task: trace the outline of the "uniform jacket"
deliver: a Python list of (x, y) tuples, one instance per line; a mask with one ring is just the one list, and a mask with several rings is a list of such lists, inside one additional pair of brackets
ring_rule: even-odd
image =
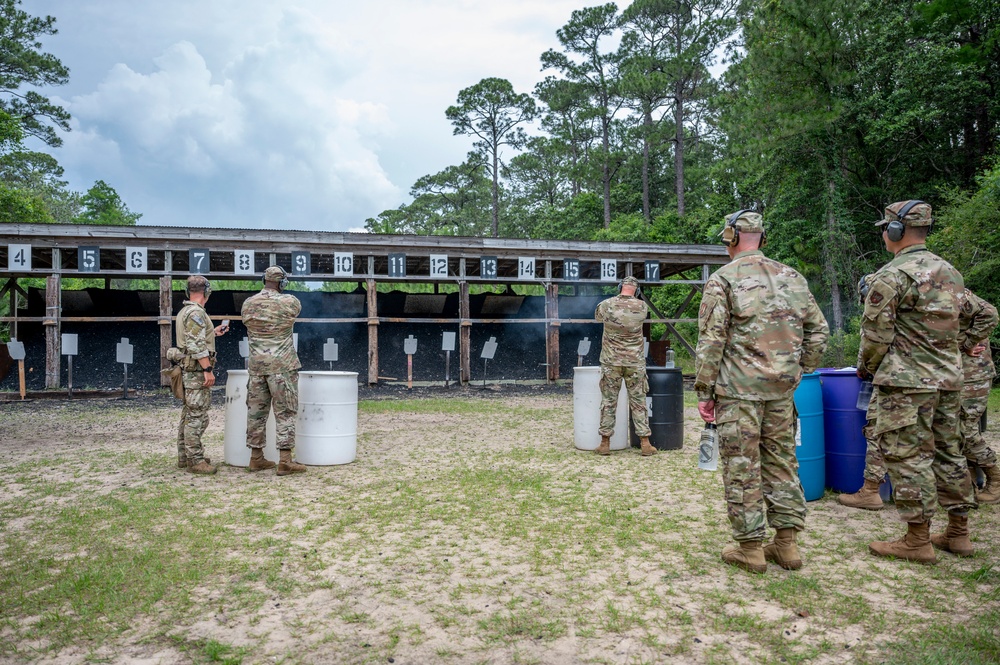
[(962, 362), (958, 344), (959, 320), (964, 284), (962, 275), (946, 261), (926, 249), (925, 245), (919, 244), (904, 248), (887, 264), (877, 272), (866, 298), (861, 323), (859, 362), (874, 378), (874, 385), (919, 389), (959, 391), (963, 384)]
[(800, 381), (802, 374), (814, 371), (819, 363), (829, 336), (829, 327), (812, 294), (804, 277), (792, 268), (768, 258), (759, 250), (738, 253), (732, 261), (715, 272), (706, 283), (699, 312), (699, 338), (696, 351), (695, 389), (700, 401), (708, 401), (719, 395), (743, 400), (762, 401), (777, 399), (793, 391)]
[(640, 297), (626, 296), (620, 294), (601, 302), (597, 307), (595, 315), (596, 320), (603, 323), (602, 347), (599, 362), (603, 365), (630, 366), (645, 366), (645, 342), (642, 327), (648, 313), (648, 307)]
[(248, 365), (249, 373), (257, 375), (267, 375), (298, 370), (302, 366), (293, 345), (293, 328), (295, 319), (301, 310), (301, 304), (295, 296), (268, 289), (263, 290), (244, 301), (241, 312), (249, 337), (250, 356)]
[(983, 354), (978, 357), (969, 356), (967, 352), (983, 341), (987, 341), (998, 324), (998, 312), (995, 307), (966, 288), (963, 293), (959, 324), (958, 342), (962, 355), (962, 364), (965, 383), (978, 383), (991, 380), (996, 374), (988, 342)]
[(214, 326), (211, 319), (202, 305), (186, 300), (176, 318), (176, 345), (184, 355), (189, 357), (182, 365), (184, 371), (200, 371), (200, 365), (196, 362), (201, 358), (208, 357), (214, 367), (216, 354)]

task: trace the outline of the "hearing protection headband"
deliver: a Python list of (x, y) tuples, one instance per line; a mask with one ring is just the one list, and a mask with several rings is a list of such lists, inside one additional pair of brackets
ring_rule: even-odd
[(908, 201), (896, 214), (898, 219), (889, 222), (885, 229), (887, 234), (888, 239), (894, 242), (898, 242), (904, 237), (906, 226), (904, 221), (907, 214), (917, 205), (926, 203), (919, 200)]

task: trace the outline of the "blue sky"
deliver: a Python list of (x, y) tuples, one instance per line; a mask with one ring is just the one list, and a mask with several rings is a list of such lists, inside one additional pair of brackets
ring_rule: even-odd
[(454, 136), (444, 113), (462, 89), (492, 75), (510, 80), (518, 92), (530, 92), (541, 78), (540, 53), (559, 46), (555, 33), (583, 3), (561, 0), (365, 0), (172, 0), (165, 2), (127, 0), (30, 0), (21, 6), (33, 15), (54, 15), (59, 34), (44, 39), (44, 47), (70, 68), (70, 84), (44, 91), (73, 115), (72, 132), (62, 135), (65, 145), (51, 151), (64, 167), (71, 187), (83, 191), (100, 178), (114, 186), (131, 210), (144, 214), (139, 224), (346, 231), (361, 229), (365, 219), (409, 200), (409, 188), (417, 178), (463, 161), (472, 140)]

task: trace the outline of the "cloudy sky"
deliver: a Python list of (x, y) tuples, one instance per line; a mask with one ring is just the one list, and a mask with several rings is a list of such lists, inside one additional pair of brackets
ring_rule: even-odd
[(555, 32), (568, 21), (573, 10), (599, 3), (566, 0), (206, 0), (28, 0), (21, 7), (34, 15), (54, 15), (59, 34), (44, 39), (44, 47), (70, 68), (70, 84), (44, 91), (73, 115), (72, 129), (54, 151), (73, 189), (84, 191), (100, 178), (114, 186), (132, 211), (144, 214), (139, 224), (348, 231), (362, 228), (365, 219), (409, 200), (408, 190), (417, 178), (463, 161), (472, 140), (454, 135), (444, 113), (460, 91), (486, 77), (507, 78), (518, 92), (530, 92), (541, 78), (540, 56), (547, 48), (560, 48)]

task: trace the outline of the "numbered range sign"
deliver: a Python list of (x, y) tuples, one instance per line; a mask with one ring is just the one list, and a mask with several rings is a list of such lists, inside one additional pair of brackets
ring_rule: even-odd
[(78, 271), (82, 272), (95, 273), (100, 271), (100, 248), (95, 246), (82, 246), (78, 248)]
[(448, 277), (448, 255), (430, 255), (430, 277)]
[(518, 279), (535, 279), (535, 259), (532, 257), (518, 257)]
[(483, 256), (480, 260), (480, 278), (496, 278), (498, 273), (498, 257), (494, 256)]
[(617, 261), (613, 259), (601, 259), (601, 281), (617, 281)]
[(148, 252), (146, 247), (126, 247), (125, 255), (126, 273), (143, 273), (148, 271)]
[(334, 276), (353, 276), (354, 272), (353, 268), (354, 264), (353, 253), (346, 253), (336, 252), (334, 255)]
[(255, 254), (253, 250), (236, 249), (234, 252), (234, 273), (238, 275), (251, 275), (255, 274)]
[(310, 252), (299, 251), (291, 253), (292, 267), (291, 274), (300, 276), (311, 274), (311, 257)]
[(658, 261), (647, 260), (645, 263), (645, 281), (660, 281), (660, 265)]
[(576, 259), (564, 259), (563, 264), (563, 278), (566, 280), (580, 280), (580, 262)]
[(13, 271), (30, 271), (32, 268), (31, 255), (31, 244), (8, 244), (8, 270)]
[(406, 257), (405, 253), (390, 253), (388, 256), (388, 271), (389, 277), (396, 278), (402, 278), (406, 277)]
[(192, 274), (208, 274), (210, 271), (210, 253), (208, 249), (189, 249), (189, 272)]

